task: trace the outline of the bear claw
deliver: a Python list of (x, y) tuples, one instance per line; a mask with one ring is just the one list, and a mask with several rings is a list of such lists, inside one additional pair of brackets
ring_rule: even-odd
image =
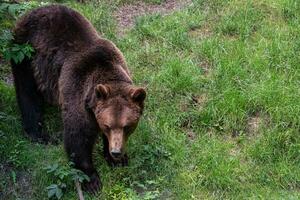
[(97, 173), (93, 173), (90, 177), (90, 181), (88, 183), (87, 181), (83, 183), (83, 189), (89, 193), (93, 194), (94, 195), (101, 190), (102, 186), (101, 180), (100, 179)]

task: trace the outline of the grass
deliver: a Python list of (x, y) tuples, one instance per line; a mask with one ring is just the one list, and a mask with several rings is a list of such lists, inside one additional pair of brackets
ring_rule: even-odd
[[(157, 15), (139, 17), (133, 29), (120, 38), (117, 34), (118, 28), (112, 12), (124, 2), (113, 3), (92, 1), (84, 5), (69, 1), (64, 3), (78, 10), (92, 22), (100, 33), (114, 42), (124, 53), (136, 84), (147, 87), (148, 94), (145, 113), (135, 134), (131, 136), (128, 146), (130, 162), (128, 167), (110, 169), (101, 155), (101, 142), (97, 146), (94, 157), (97, 168), (101, 175), (104, 188), (96, 197), (85, 194), (87, 199), (189, 199), (300, 199), (300, 193), (300, 92), (299, 88), (300, 72), (300, 3), (295, 0), (215, 0), (211, 1), (195, 0), (191, 5), (184, 9), (165, 16)], [(5, 172), (0, 174), (0, 188), (5, 199), (47, 199), (46, 187), (55, 181), (43, 168), (55, 163), (65, 166), (67, 162), (62, 145), (54, 146), (47, 146), (31, 143), (21, 133), (20, 118), (13, 87), (0, 82), (0, 163)], [(61, 130), (59, 111), (51, 107), (46, 116), (48, 129), (53, 132)], [(77, 199), (74, 186), (70, 183), (62, 199)], [(20, 184), (23, 177), (31, 183), (30, 192), (25, 193)]]

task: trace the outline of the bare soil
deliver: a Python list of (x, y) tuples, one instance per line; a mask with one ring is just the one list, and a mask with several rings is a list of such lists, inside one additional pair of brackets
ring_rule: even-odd
[(192, 3), (191, 0), (166, 0), (164, 3), (160, 4), (148, 4), (144, 2), (140, 1), (136, 2), (137, 3), (125, 5), (119, 8), (114, 14), (115, 17), (118, 23), (119, 34), (122, 35), (127, 30), (133, 27), (136, 18), (147, 14), (152, 14), (156, 13), (164, 15), (166, 15), (176, 10), (178, 10)]
[(249, 118), (247, 121), (247, 130), (248, 134), (253, 136), (254, 135), (258, 134), (260, 128), (263, 124), (268, 122), (268, 120), (258, 112), (251, 116)]
[(25, 199), (31, 199), (32, 193), (32, 184), (31, 179), (30, 172), (21, 170), (17, 172), (14, 168), (7, 164), (0, 164), (0, 178), (1, 180), (5, 180), (5, 182), (0, 182), (0, 199), (8, 199), (6, 200), (13, 199), (20, 199), (18, 198)]

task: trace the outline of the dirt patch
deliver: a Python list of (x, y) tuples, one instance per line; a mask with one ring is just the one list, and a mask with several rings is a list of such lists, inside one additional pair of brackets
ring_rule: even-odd
[(198, 110), (198, 111), (202, 111), (203, 110), (205, 106), (208, 101), (208, 97), (206, 93), (204, 93), (200, 95), (193, 95), (192, 97), (193, 103), (197, 106)]
[(200, 65), (200, 66), (204, 72), (204, 76), (206, 76), (206, 77), (210, 75), (211, 73), (210, 74), (211, 70), (211, 64), (206, 60), (202, 60), (204, 61), (201, 61), (199, 65)]
[(211, 79), (213, 75), (213, 65), (208, 59), (208, 58), (202, 55), (195, 51), (193, 56), (194, 56), (193, 60), (196, 64), (198, 68), (199, 67), (201, 71), (201, 77), (207, 79)]
[(251, 117), (248, 122), (248, 127), (250, 132), (258, 132), (258, 130), (260, 126), (261, 122), (262, 124), (262, 119), (258, 116), (254, 116), (256, 117)]
[(199, 111), (201, 111), (204, 107), (206, 104), (208, 100), (208, 97), (206, 93), (203, 93), (199, 95), (192, 95), (192, 96), (191, 100), (187, 100), (183, 101), (180, 103), (180, 108), (179, 106), (180, 111), (185, 112), (187, 112), (191, 107), (192, 106), (197, 106)]
[(208, 99), (207, 94), (204, 93), (200, 95), (195, 96), (197, 95), (193, 95), (192, 98), (193, 102), (197, 104), (201, 104), (202, 105), (206, 103)]
[(196, 139), (196, 133), (191, 130), (186, 130), (186, 134), (189, 140), (193, 140), (192, 141)]
[(164, 15), (166, 15), (173, 11), (178, 10), (192, 3), (191, 0), (166, 0), (164, 3), (160, 4), (148, 4), (144, 2), (140, 1), (136, 2), (137, 3), (125, 5), (119, 8), (114, 14), (115, 17), (118, 23), (118, 31), (120, 35), (124, 34), (127, 30), (133, 27), (136, 18), (147, 14), (151, 14), (158, 13)]
[(258, 113), (257, 113), (252, 116), (250, 116), (247, 122), (247, 131), (249, 135), (254, 135), (258, 133), (261, 126), (264, 121), (263, 117)]
[(238, 156), (241, 152), (241, 150), (239, 146), (237, 145), (239, 144), (234, 144), (233, 148), (230, 149), (229, 154), (229, 155), (234, 157)]
[(32, 188), (30, 172), (26, 171), (19, 171), (14, 169), (14, 168), (7, 164), (0, 164), (0, 180), (1, 178), (0, 185), (0, 199), (8, 199), (6, 200), (13, 199), (20, 199), (18, 198), (25, 199), (31, 199), (32, 195)]
[[(189, 112), (187, 111), (191, 108), (197, 107), (197, 109), (200, 113), (202, 109), (203, 110), (208, 100), (208, 97), (206, 93), (204, 93), (200, 95), (193, 95), (191, 99), (187, 102), (182, 102), (180, 105), (180, 111), (183, 112)], [(187, 118), (182, 121), (180, 125), (181, 129), (182, 127), (183, 134), (184, 132), (186, 136), (189, 141), (194, 141), (197, 137), (197, 136), (196, 132), (194, 132), (192, 127), (195, 119), (187, 117)]]
[(210, 37), (213, 33), (211, 26), (207, 24), (204, 24), (204, 25), (198, 28), (191, 28), (191, 30), (189, 32), (189, 36), (198, 40), (199, 39), (204, 39)]
[(270, 116), (266, 113), (258, 112), (252, 114), (248, 117), (246, 126), (246, 130), (245, 130), (247, 135), (251, 137), (252, 136), (259, 136), (262, 131), (262, 129), (269, 127), (269, 126), (271, 122)]

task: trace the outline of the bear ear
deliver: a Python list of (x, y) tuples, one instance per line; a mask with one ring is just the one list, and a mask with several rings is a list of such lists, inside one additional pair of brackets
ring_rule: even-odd
[(146, 96), (146, 92), (144, 88), (132, 88), (130, 91), (130, 96), (133, 100), (134, 101), (139, 103), (143, 103), (144, 99), (145, 101)]
[(95, 93), (97, 98), (100, 99), (104, 100), (108, 98), (110, 92), (110, 88), (107, 86), (102, 84), (98, 84), (95, 88)]

